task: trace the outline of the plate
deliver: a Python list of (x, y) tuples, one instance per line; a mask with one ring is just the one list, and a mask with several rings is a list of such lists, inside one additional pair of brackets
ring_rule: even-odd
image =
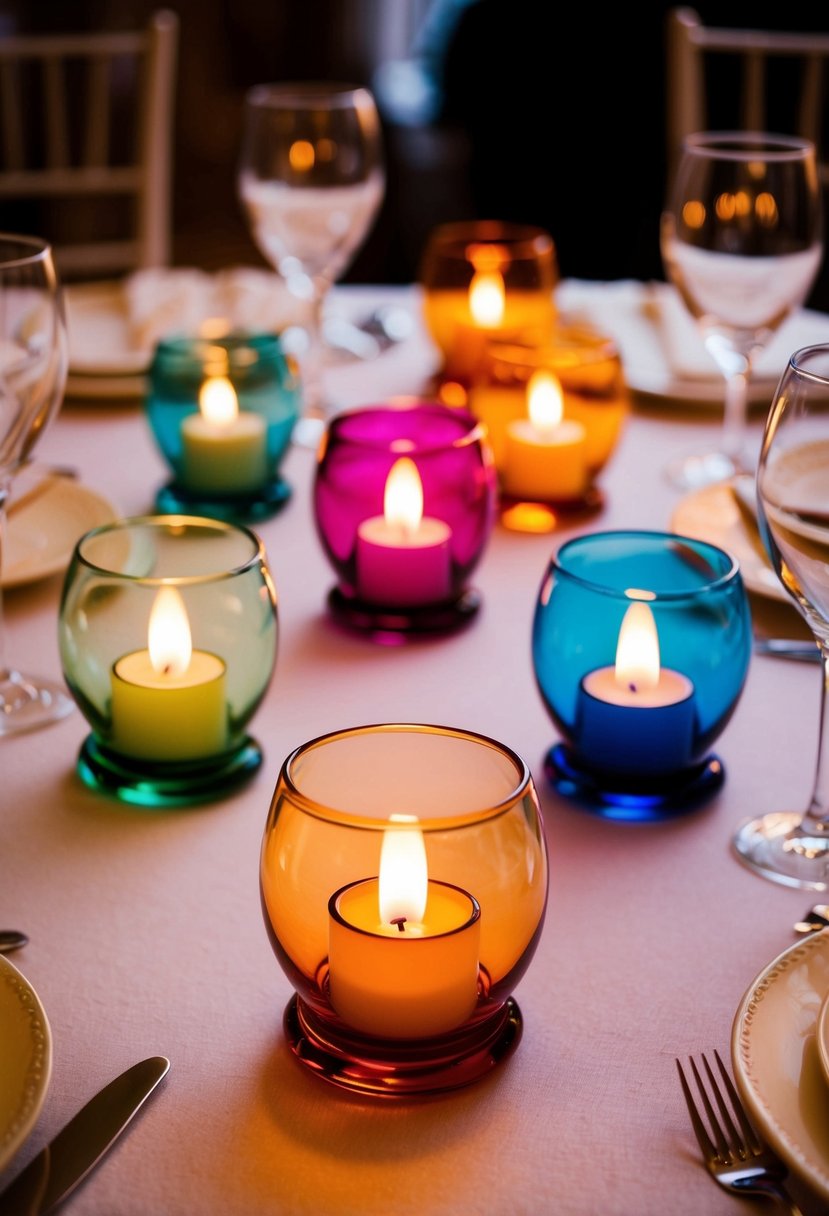
[(148, 369), (153, 352), (148, 346), (137, 346), (131, 341), (125, 295), (122, 286), (115, 281), (68, 286), (64, 292), (67, 317), (70, 374), (95, 378), (99, 376), (110, 378), (124, 376), (135, 378)]
[(679, 534), (709, 542), (726, 551), (738, 562), (745, 586), (749, 591), (787, 603), (792, 601), (779, 581), (769, 561), (756, 546), (747, 529), (728, 483), (718, 483), (693, 492), (681, 500), (676, 507), (671, 518), (671, 530)]
[(0, 1076), (3, 1080), (0, 1086), (0, 1171), (4, 1168), (32, 1130), (43, 1104), (51, 1075), (52, 1053), (52, 1039), (50, 1027), (43, 1007), (35, 991), (19, 970), (4, 956), (0, 955)]
[(788, 948), (760, 972), (746, 992), (735, 1015), (732, 1030), (732, 1060), (737, 1087), (758, 1130), (794, 1172), (798, 1173), (829, 1204), (829, 1090), (819, 1059), (816, 1028), (823, 999), (829, 988), (829, 930), (822, 930)]
[(13, 499), (8, 517), (0, 586), (8, 588), (37, 581), (63, 571), (67, 567), (77, 540), (90, 529), (117, 518), (119, 513), (106, 498), (70, 478), (56, 477), (47, 482), (42, 490), (15, 509)]
[(817, 1025), (817, 1043), (820, 1061), (828, 1084), (829, 1082), (829, 989), (824, 998), (818, 1018)]

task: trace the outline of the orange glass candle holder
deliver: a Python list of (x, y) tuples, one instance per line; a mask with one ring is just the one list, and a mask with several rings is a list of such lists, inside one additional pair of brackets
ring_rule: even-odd
[(535, 953), (545, 914), (547, 895), (547, 853), (537, 794), (527, 764), (502, 743), (464, 730), (424, 724), (378, 724), (337, 731), (300, 746), (283, 763), (272, 801), (261, 849), (260, 888), (265, 923), (274, 952), (296, 991), (285, 1011), (284, 1026), (290, 1048), (301, 1063), (332, 1084), (364, 1094), (398, 1098), (453, 1089), (477, 1081), (513, 1051), (522, 1036), (522, 1016), (511, 993)]
[(468, 411), (486, 426), (499, 480), (503, 520), (520, 528), (523, 516), (537, 520), (539, 511), (521, 511), (522, 504), (553, 507), (547, 514), (554, 521), (557, 513), (588, 512), (599, 508), (604, 500), (596, 480), (618, 443), (631, 403), (618, 348), (613, 340), (585, 326), (557, 325), (551, 340), (539, 346), (496, 344), (490, 347), (483, 372), (468, 392)]
[(496, 221), (473, 221), (444, 224), (435, 229), (426, 242), (418, 276), (422, 288), (424, 321), (443, 358), (442, 378), (468, 384), (478, 372), (491, 342), (510, 341), (542, 342), (549, 336), (556, 318), (554, 290), (559, 278), (554, 241), (542, 228)]

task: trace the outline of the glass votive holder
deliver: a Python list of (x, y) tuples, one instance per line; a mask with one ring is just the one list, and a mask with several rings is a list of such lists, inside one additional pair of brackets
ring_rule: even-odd
[(630, 410), (630, 399), (616, 342), (588, 327), (571, 325), (557, 327), (549, 341), (541, 345), (492, 344), (482, 374), (468, 391), (468, 410), (486, 424), (499, 478), (502, 523), (516, 530), (545, 531), (601, 509), (604, 497), (596, 480), (615, 448)]
[(313, 1073), (346, 1089), (393, 1098), (438, 1092), (466, 1085), (485, 1075), (519, 1044), (523, 1019), (512, 993), (535, 952), (545, 916), (548, 880), (546, 845), (537, 794), (527, 764), (505, 745), (472, 732), (443, 726), (404, 723), (369, 725), (334, 732), (301, 745), (283, 762), (272, 800), (261, 849), (260, 888), (265, 925), (276, 957), (296, 991), (285, 1010), (284, 1027), (291, 1051)]
[(467, 384), (474, 378), (492, 341), (542, 342), (550, 334), (556, 315), (554, 292), (559, 277), (554, 243), (549, 233), (535, 226), (496, 221), (465, 221), (439, 225), (427, 238), (419, 270), (425, 324), (442, 356), (442, 379)]
[(245, 730), (272, 680), (277, 648), (277, 597), (261, 540), (244, 526), (206, 518), (168, 515), (136, 517), (95, 528), (79, 539), (65, 576), (59, 614), (59, 647), (65, 681), (92, 730), (79, 751), (78, 772), (86, 784), (123, 801), (148, 806), (181, 805), (215, 799), (254, 775), (262, 763), (262, 748)]
[(147, 380), (146, 413), (153, 436), (172, 473), (172, 480), (157, 493), (155, 505), (159, 512), (198, 514), (237, 522), (256, 522), (272, 516), (284, 505), (292, 491), (279, 470), (302, 406), (297, 368), (283, 350), (278, 334), (230, 332), (215, 336), (173, 337), (157, 343)]
[(726, 773), (721, 759), (709, 750), (730, 719), (743, 689), (751, 656), (751, 613), (739, 568), (731, 555), (708, 543), (670, 533), (639, 531), (590, 533), (565, 543), (551, 560), (536, 603), (532, 633), (532, 658), (541, 700), (564, 738), (547, 753), (545, 771), (558, 791), (611, 819), (654, 820), (700, 804), (721, 787)]
[(318, 535), (339, 580), (328, 595), (329, 610), (337, 621), (385, 643), (427, 633), (448, 633), (470, 621), (480, 607), (480, 594), (467, 581), (480, 560), (493, 527), (497, 510), (497, 480), (484, 427), (467, 412), (433, 402), (404, 399), (340, 413), (331, 420), (319, 450), (313, 490), (314, 513)]

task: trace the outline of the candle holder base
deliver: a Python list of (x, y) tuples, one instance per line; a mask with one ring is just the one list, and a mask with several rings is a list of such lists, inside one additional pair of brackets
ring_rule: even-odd
[(565, 528), (572, 528), (588, 520), (602, 510), (605, 504), (605, 496), (598, 486), (591, 485), (582, 497), (573, 500), (551, 501), (526, 500), (502, 494), (499, 506), (501, 524), (510, 531), (539, 534), (552, 532)]
[(591, 769), (578, 759), (567, 745), (558, 743), (549, 750), (545, 758), (544, 767), (546, 775), (558, 792), (605, 818), (631, 822), (655, 822), (694, 809), (714, 795), (721, 787), (725, 779), (725, 770), (720, 758), (712, 753), (697, 765), (681, 772), (643, 776), (611, 773)]
[(295, 995), (285, 1009), (283, 1024), (290, 1049), (300, 1063), (326, 1082), (356, 1094), (399, 1100), (443, 1093), (469, 1085), (483, 1078), (515, 1050), (522, 1036), (523, 1020), (519, 1007), (511, 996), (487, 1018), (465, 1025), (453, 1032), (423, 1040), (384, 1040), (351, 1033), (339, 1023), (333, 1025)]
[(255, 493), (212, 497), (206, 494), (199, 494), (186, 489), (173, 480), (158, 491), (155, 501), (156, 509), (163, 514), (181, 514), (205, 516), (227, 522), (257, 523), (272, 517), (280, 511), (291, 497), (292, 489), (286, 480), (278, 475)]
[(453, 600), (411, 608), (378, 605), (361, 599), (335, 586), (329, 593), (327, 603), (332, 616), (338, 623), (353, 631), (369, 635), (376, 643), (393, 645), (423, 636), (449, 634), (466, 626), (476, 615), (482, 602), (480, 593), (473, 588), (466, 589)]
[(261, 745), (247, 735), (235, 749), (217, 756), (188, 761), (151, 762), (123, 756), (109, 748), (93, 735), (89, 735), (80, 749), (76, 768), (83, 782), (91, 788), (131, 804), (148, 807), (182, 806), (216, 800), (250, 779), (261, 767), (263, 756)]

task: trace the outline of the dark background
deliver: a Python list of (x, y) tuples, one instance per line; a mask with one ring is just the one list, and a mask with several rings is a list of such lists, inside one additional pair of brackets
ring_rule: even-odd
[[(436, 224), (464, 218), (496, 218), (540, 225), (554, 236), (561, 276), (599, 279), (664, 277), (658, 247), (658, 222), (666, 177), (665, 70), (665, 4), (617, 5), (603, 12), (577, 0), (567, 5), (535, 0), (200, 0), (170, 0), (180, 19), (174, 175), (174, 263), (212, 270), (235, 264), (264, 264), (249, 235), (234, 190), (244, 93), (251, 85), (270, 80), (333, 79), (369, 85), (381, 103), (389, 184), (381, 214), (369, 239), (343, 277), (352, 282), (408, 282), (415, 278), (425, 239)], [(0, 4), (0, 32), (133, 28), (160, 5), (143, 0), (21, 0)], [(829, 30), (822, 4), (790, 3), (760, 17), (755, 5), (709, 3), (695, 6), (704, 23), (723, 26)], [(728, 126), (729, 84), (723, 82), (709, 126)], [(829, 286), (819, 285), (810, 303), (829, 308)]]

